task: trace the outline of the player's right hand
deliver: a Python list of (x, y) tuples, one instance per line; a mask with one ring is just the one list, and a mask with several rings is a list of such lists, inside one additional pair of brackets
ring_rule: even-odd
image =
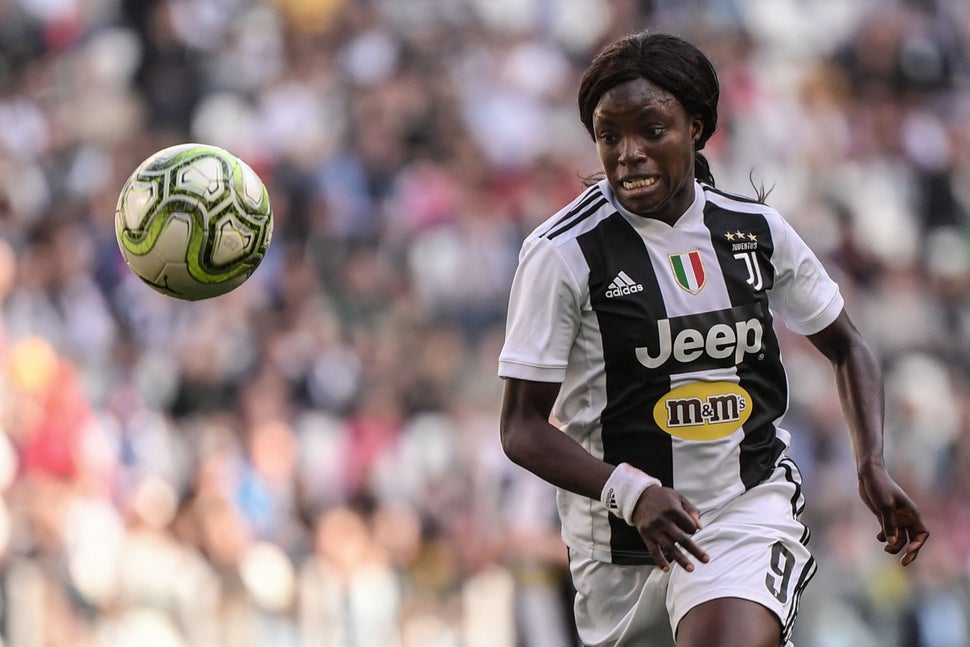
[(709, 555), (693, 541), (692, 536), (701, 526), (700, 513), (690, 502), (673, 489), (657, 485), (646, 489), (637, 502), (633, 517), (634, 524), (657, 564), (666, 572), (670, 570), (671, 562), (678, 564), (688, 572), (692, 572), (695, 567), (690, 555), (705, 564), (710, 560)]

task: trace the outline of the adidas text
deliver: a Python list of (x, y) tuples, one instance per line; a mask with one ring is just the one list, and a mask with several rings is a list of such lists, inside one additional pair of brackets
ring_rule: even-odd
[(633, 281), (625, 272), (620, 271), (610, 284), (605, 294), (607, 298), (611, 298), (628, 295), (640, 292), (644, 289), (642, 285)]
[(644, 291), (643, 285), (637, 284), (632, 286), (612, 287), (606, 292), (606, 297), (616, 297)]

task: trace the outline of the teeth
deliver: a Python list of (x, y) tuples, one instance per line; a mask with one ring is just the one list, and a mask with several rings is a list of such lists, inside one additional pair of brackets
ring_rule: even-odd
[(630, 190), (638, 188), (641, 188), (653, 185), (657, 181), (656, 178), (641, 178), (639, 179), (623, 181), (622, 184), (624, 188)]

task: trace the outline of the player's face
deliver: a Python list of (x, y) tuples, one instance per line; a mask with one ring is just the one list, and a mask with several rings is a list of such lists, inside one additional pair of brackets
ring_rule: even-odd
[(598, 153), (611, 188), (622, 206), (635, 214), (660, 220), (672, 225), (693, 202), (694, 157), (694, 143), (702, 131), (702, 121), (688, 115), (681, 104), (673, 95), (641, 77), (615, 86), (603, 94), (593, 113), (593, 129)]

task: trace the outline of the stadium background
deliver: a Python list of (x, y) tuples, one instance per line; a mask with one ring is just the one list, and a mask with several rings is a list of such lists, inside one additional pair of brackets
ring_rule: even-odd
[[(801, 647), (967, 647), (970, 643), (970, 113), (970, 4), (960, 0), (654, 0), (0, 0), (0, 637), (4, 646), (259, 646), (558, 647), (569, 644), (566, 582), (551, 489), (508, 463), (498, 443), (496, 365), (509, 283), (522, 235), (572, 197), (598, 162), (575, 113), (577, 79), (599, 45), (637, 28), (664, 29), (692, 38), (713, 57), (722, 79), (721, 127), (707, 149), (719, 187), (747, 193), (751, 176), (824, 259), (846, 293), (851, 313), (884, 362), (887, 381), (887, 454), (893, 473), (919, 503), (934, 535), (915, 566), (904, 571), (874, 542), (876, 524), (857, 497), (852, 459), (828, 367), (803, 339), (783, 337), (793, 388), (788, 426), (805, 479), (819, 573), (803, 602), (796, 640)], [(275, 241), (263, 265), (245, 286), (218, 300), (188, 305), (153, 293), (125, 268), (113, 238), (113, 211), (120, 184), (139, 161), (164, 145), (195, 140), (225, 146), (251, 163), (268, 183), (276, 215)]]

